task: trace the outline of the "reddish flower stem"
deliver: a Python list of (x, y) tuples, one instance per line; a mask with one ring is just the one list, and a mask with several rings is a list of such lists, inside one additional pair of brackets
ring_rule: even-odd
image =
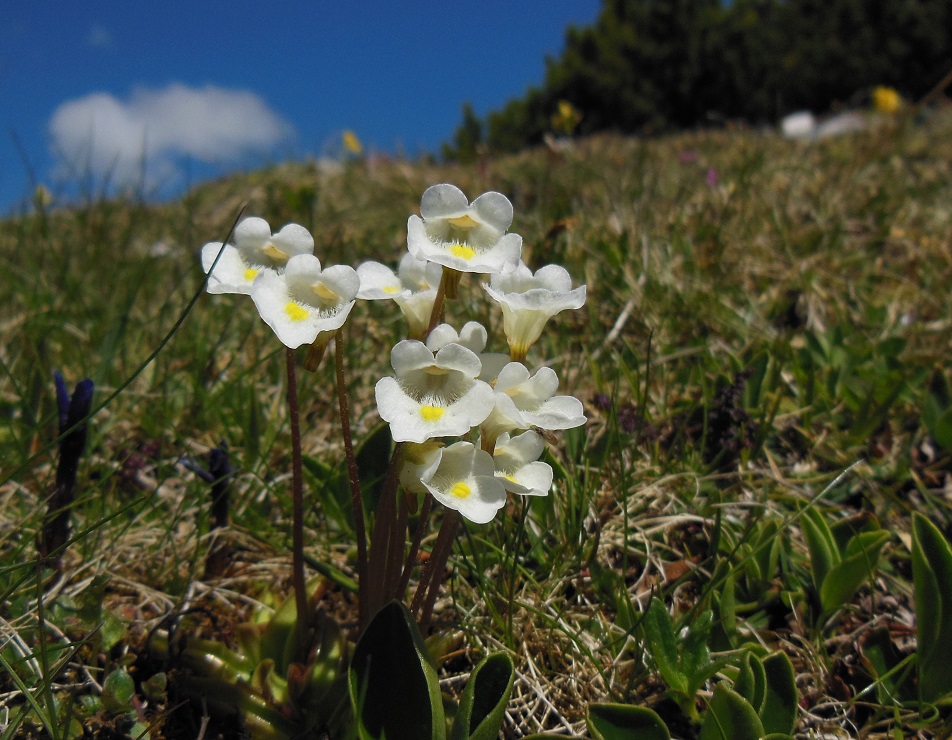
[(307, 603), (304, 556), (304, 534), (303, 525), (304, 515), (302, 461), (299, 408), (297, 394), (294, 351), (287, 347), (286, 352), (287, 378), (287, 394), (291, 432), (292, 454), (292, 578), (297, 614), (298, 648), (303, 653), (307, 652), (306, 640), (309, 617)]
[(461, 517), (455, 510), (448, 509), (445, 514), (433, 550), (415, 594), (411, 607), (412, 612), (419, 615), (420, 628), (424, 630), (429, 621), (436, 598), (445, 576), (445, 567), (451, 552)]
[(363, 502), (358, 469), (353, 444), (349, 413), (349, 402), (343, 360), (344, 345), (342, 329), (337, 329), (335, 341), (335, 358), (336, 380), (341, 426), (345, 449), (357, 545), (359, 586), (358, 591), (359, 624), (364, 625), (369, 618), (367, 601), (368, 559)]

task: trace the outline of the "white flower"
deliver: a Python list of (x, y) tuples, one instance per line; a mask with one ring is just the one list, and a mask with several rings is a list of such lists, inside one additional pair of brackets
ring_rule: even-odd
[(437, 440), (428, 440), (420, 444), (405, 442), (400, 460), (399, 482), (407, 492), (416, 494), (425, 493), (427, 490), (424, 483), (432, 478), (441, 462), (443, 450), (443, 443)]
[(300, 254), (289, 259), (283, 276), (272, 271), (262, 272), (252, 285), (251, 296), (261, 317), (273, 330), (283, 344), (292, 349), (302, 345), (314, 343), (319, 334), (336, 331), (342, 326), (354, 305), (359, 285), (359, 279), (355, 270), (347, 266), (332, 266), (322, 270), (318, 258), (309, 254)]
[(558, 386), (558, 377), (551, 368), (542, 367), (531, 377), (527, 368), (520, 363), (511, 362), (500, 371), (494, 386), (494, 409), (480, 428), (485, 439), (495, 441), (503, 432), (534, 427), (546, 430), (563, 430), (583, 425), (586, 421), (581, 402), (572, 396), (555, 396)]
[(493, 456), (496, 473), (507, 491), (521, 495), (544, 496), (548, 494), (553, 480), (553, 469), (546, 463), (538, 461), (544, 451), (544, 441), (541, 435), (531, 430), (512, 438), (508, 433), (502, 433), (496, 441)]
[(548, 319), (565, 309), (578, 309), (584, 305), (586, 298), (586, 285), (572, 290), (570, 273), (561, 266), (549, 265), (540, 268), (534, 275), (524, 263), (520, 263), (512, 273), (492, 275), (490, 285), (483, 285), (489, 295), (500, 304), (503, 314), (504, 329), (510, 348), (510, 356), (518, 361), (525, 358), (529, 348), (539, 337)]
[(479, 379), (490, 383), (495, 379), (502, 367), (509, 363), (509, 356), (502, 353), (483, 353), (488, 340), (488, 334), (485, 328), (477, 322), (471, 321), (464, 325), (463, 329), (457, 333), (455, 329), (448, 324), (442, 324), (434, 328), (427, 338), (426, 345), (432, 351), (436, 351), (447, 344), (452, 343), (457, 343), (478, 354), (481, 364)]
[(427, 338), (426, 343), (427, 348), (434, 352), (446, 345), (452, 343), (457, 343), (478, 354), (484, 349), (488, 340), (488, 333), (482, 325), (475, 321), (465, 323), (461, 331), (457, 332), (451, 325), (446, 323), (439, 325), (433, 329)]
[(421, 202), (421, 217), (411, 216), (408, 222), (408, 249), (415, 257), (431, 261), (460, 272), (491, 273), (507, 272), (516, 268), (520, 257), (522, 240), (519, 235), (505, 232), (512, 223), (513, 213), (512, 205), (504, 195), (496, 192), (488, 192), (478, 197), (470, 204), (462, 191), (453, 185), (439, 184), (430, 187), (424, 192)]
[(457, 442), (443, 450), (439, 466), (432, 478), (422, 483), (435, 499), (447, 507), (455, 510), (474, 523), (483, 524), (492, 520), (498, 510), (505, 504), (507, 497), (504, 485), (495, 475), (495, 467), (491, 455), (468, 442)]
[[(201, 256), (204, 272), (212, 271), (208, 280), (207, 289), (209, 293), (229, 293), (250, 294), (252, 283), (259, 274), (282, 271), (291, 257), (301, 254), (313, 254), (314, 240), (308, 230), (297, 224), (288, 224), (272, 236), (270, 227), (264, 219), (249, 216), (235, 228), (234, 235), (235, 244), (208, 243), (203, 247)], [(220, 251), (221, 256), (215, 264)]]
[(488, 384), (477, 379), (481, 366), (478, 355), (458, 344), (447, 344), (434, 354), (422, 342), (415, 340), (402, 340), (391, 351), (391, 362), (397, 376), (382, 378), (376, 385), (375, 392), (379, 415), (391, 425), (391, 433), (395, 441), (421, 442), (437, 437), (462, 435), (484, 420), (493, 407), (493, 390)]
[(442, 266), (419, 259), (408, 253), (402, 258), (396, 275), (390, 268), (376, 262), (366, 262), (358, 266), (357, 271), (361, 283), (361, 287), (357, 297), (366, 300), (381, 300), (392, 299), (397, 303), (407, 321), (410, 337), (423, 337), (428, 326), (442, 273)]

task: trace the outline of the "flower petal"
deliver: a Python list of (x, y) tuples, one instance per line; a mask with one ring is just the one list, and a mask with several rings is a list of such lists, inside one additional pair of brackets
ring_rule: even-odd
[(311, 254), (314, 250), (314, 238), (306, 228), (298, 224), (290, 223), (285, 226), (271, 238), (271, 242), (276, 248), (285, 253), (290, 257), (301, 254)]
[(354, 301), (338, 306), (335, 312), (329, 315), (318, 308), (296, 300), (292, 297), (288, 283), (284, 278), (273, 272), (267, 272), (258, 277), (252, 287), (251, 296), (262, 318), (272, 329), (283, 344), (292, 349), (314, 342), (319, 333), (335, 331), (342, 326), (354, 305)]
[(434, 362), (433, 354), (422, 342), (415, 340), (402, 340), (391, 349), (391, 364), (398, 376), (402, 376), (410, 372), (432, 366)]
[(410, 296), (410, 290), (402, 286), (400, 278), (388, 267), (378, 262), (370, 261), (358, 265), (357, 272), (360, 283), (360, 289), (356, 297), (365, 300), (382, 300), (393, 299), (398, 296), (405, 297)]
[[(223, 294), (228, 293), (249, 294), (255, 278), (264, 271), (274, 272), (269, 268), (258, 265), (253, 266), (249, 265), (243, 260), (240, 252), (233, 245), (224, 245), (223, 249), (221, 243), (209, 243), (203, 247), (201, 255), (203, 269), (207, 272), (213, 270), (208, 280), (207, 291), (213, 294)], [(220, 250), (222, 255), (215, 264)]]
[(421, 199), (420, 213), (424, 219), (452, 217), (463, 214), (469, 209), (469, 203), (464, 193), (456, 186), (444, 183), (431, 186), (425, 191)]
[(506, 196), (497, 192), (491, 191), (481, 195), (474, 200), (471, 206), (472, 210), (484, 221), (496, 229), (501, 233), (506, 231), (511, 226), (513, 219), (513, 206)]
[(494, 476), (494, 468), (491, 456), (468, 442), (458, 442), (444, 449), (439, 467), (430, 480), (423, 483), (434, 498), (447, 507), (455, 510), (474, 523), (482, 524), (491, 521), (498, 510), (504, 506), (507, 499), (504, 484)]

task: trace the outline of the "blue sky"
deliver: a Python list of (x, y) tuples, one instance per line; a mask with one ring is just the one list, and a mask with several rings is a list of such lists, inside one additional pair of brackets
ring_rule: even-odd
[(368, 149), (390, 153), (436, 151), (458, 126), (462, 104), (468, 100), (481, 115), (543, 80), (545, 57), (560, 54), (568, 24), (589, 25), (599, 12), (600, 0), (485, 0), (476, 4), (428, 0), (397, 2), (328, 1), (203, 3), (174, 0), (152, 3), (129, 0), (79, 1), (32, 0), (8, 3), (0, 29), (0, 213), (7, 213), (32, 192), (31, 178), (66, 196), (71, 188), (142, 182), (143, 169), (148, 190), (169, 195), (186, 183), (252, 164), (333, 152), (344, 129), (353, 130)]

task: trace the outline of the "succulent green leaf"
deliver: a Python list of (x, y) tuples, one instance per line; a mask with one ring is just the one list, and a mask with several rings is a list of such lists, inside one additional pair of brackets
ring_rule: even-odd
[(295, 598), (291, 594), (275, 612), (266, 625), (262, 632), (260, 639), (260, 660), (273, 660), (276, 672), (284, 676), (292, 659), (297, 652), (297, 611)]
[(349, 684), (351, 700), (357, 720), (357, 730), (362, 740), (421, 740), (425, 738), (440, 740), (445, 737), (445, 722), (442, 700), (436, 673), (428, 659), (422, 637), (410, 612), (401, 602), (393, 601), (386, 605), (374, 616), (356, 645), (349, 670)]
[(733, 686), (734, 691), (744, 697), (759, 714), (762, 710), (765, 702), (767, 687), (767, 679), (764, 666), (760, 659), (752, 653), (747, 653), (741, 663), (738, 675)]
[(952, 662), (949, 658), (952, 653), (952, 550), (940, 530), (924, 516), (916, 512), (913, 518), (913, 528), (912, 561), (918, 637), (919, 690), (922, 700), (932, 702), (952, 692)]
[(117, 668), (108, 674), (103, 684), (102, 695), (102, 702), (106, 711), (113, 715), (131, 711), (135, 708), (134, 702), (135, 694), (135, 684), (130, 674), (123, 668)]
[(847, 602), (855, 592), (871, 575), (878, 565), (880, 551), (890, 538), (889, 532), (880, 530), (872, 532), (864, 532), (856, 535), (850, 541), (843, 559), (831, 569), (820, 587), (820, 601), (824, 613), (831, 613)]
[(758, 714), (748, 701), (739, 694), (728, 687), (724, 681), (715, 686), (712, 698), (707, 708), (698, 738), (702, 740), (760, 740), (764, 734), (764, 729)]
[(775, 652), (762, 660), (766, 684), (763, 707), (758, 711), (765, 730), (768, 734), (776, 733), (785, 734), (792, 733), (796, 723), (799, 701), (793, 666), (788, 656), (782, 652)]
[(661, 601), (653, 597), (643, 621), (647, 646), (659, 671), (671, 690), (684, 694), (688, 692), (688, 677), (680, 670), (679, 661), (678, 641), (671, 618)]
[(593, 740), (628, 740), (635, 737), (641, 740), (670, 740), (670, 734), (665, 724), (654, 711), (645, 707), (608, 703), (604, 704), (590, 704), (585, 722)]
[(734, 577), (733, 571), (728, 569), (723, 578), (723, 585), (719, 593), (715, 589), (712, 593), (712, 605), (715, 618), (710, 645), (714, 650), (731, 650), (734, 646), (733, 641), (737, 633), (737, 622)]
[(503, 722), (506, 708), (514, 681), (514, 667), (511, 657), (507, 654), (501, 652), (486, 656), (474, 670), (463, 691), (450, 736), (452, 740), (496, 740)]
[[(912, 681), (908, 680), (912, 674), (911, 665), (916, 656), (901, 657), (892, 640), (888, 627), (882, 626), (865, 635), (861, 645), (863, 664), (872, 679), (876, 681), (877, 696), (880, 703), (885, 705), (916, 700)], [(902, 663), (907, 664), (904, 670)]]
[(947, 452), (952, 452), (952, 409), (947, 409), (937, 417), (930, 431), (937, 443)]
[(689, 686), (689, 691), (693, 694), (692, 687), (699, 687), (707, 678), (707, 670), (711, 664), (711, 657), (708, 643), (713, 623), (713, 612), (708, 610), (699, 614), (690, 627), (684, 640), (680, 663), (682, 673), (686, 676)]
[(814, 583), (817, 593), (821, 590), (829, 572), (839, 563), (840, 556), (830, 529), (820, 513), (812, 508), (804, 511), (801, 518), (801, 525), (808, 547), (813, 574)]

